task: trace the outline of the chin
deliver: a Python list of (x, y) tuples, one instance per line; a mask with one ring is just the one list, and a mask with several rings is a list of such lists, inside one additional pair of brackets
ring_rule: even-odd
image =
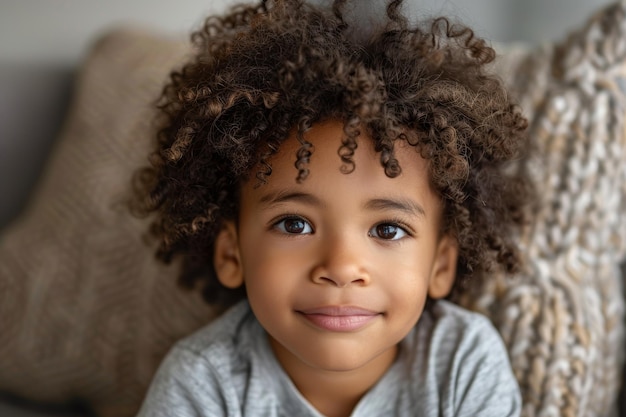
[(344, 346), (340, 347), (336, 346), (332, 349), (317, 349), (309, 355), (304, 355), (300, 356), (301, 360), (309, 365), (310, 367), (329, 372), (349, 372), (361, 369), (370, 365), (374, 365), (379, 360), (387, 363), (392, 362), (395, 357), (396, 351), (396, 347), (392, 346), (379, 352), (362, 352), (362, 345), (360, 346)]

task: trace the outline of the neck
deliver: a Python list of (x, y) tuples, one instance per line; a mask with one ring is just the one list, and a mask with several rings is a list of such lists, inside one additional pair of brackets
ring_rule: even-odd
[(273, 351), (279, 362), (298, 390), (310, 404), (326, 417), (349, 417), (360, 400), (382, 377), (393, 363), (397, 352), (397, 347), (386, 351), (357, 369), (342, 371), (330, 371), (310, 366), (291, 354), (280, 344), (270, 337), (270, 342)]

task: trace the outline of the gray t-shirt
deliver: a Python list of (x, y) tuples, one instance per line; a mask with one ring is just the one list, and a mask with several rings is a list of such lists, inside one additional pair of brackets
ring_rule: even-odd
[[(410, 416), (465, 416), (498, 417), (519, 416), (521, 409), (520, 389), (512, 373), (506, 350), (498, 333), (486, 318), (445, 301), (436, 301), (430, 309), (425, 311), (416, 326), (401, 342), (397, 359), (383, 377), (360, 401), (352, 413), (353, 417)], [(227, 416), (300, 417), (322, 417), (299, 392), (274, 357), (265, 332), (256, 319), (247, 302), (240, 302), (211, 324), (177, 344), (169, 353), (156, 375), (140, 412), (139, 417)]]

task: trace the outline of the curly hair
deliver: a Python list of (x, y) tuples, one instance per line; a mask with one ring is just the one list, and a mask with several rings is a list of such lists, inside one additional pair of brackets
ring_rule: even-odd
[(245, 296), (245, 290), (236, 291), (223, 287), (216, 278), (210, 254), (224, 221), (238, 219), (238, 191), (243, 180), (266, 181), (273, 171), (269, 161), (294, 129), (300, 142), (293, 177), (305, 182), (312, 148), (303, 135), (313, 124), (332, 117), (343, 121), (345, 136), (337, 154), (342, 162), (342, 172), (349, 174), (354, 168), (353, 156), (360, 131), (365, 129), (373, 141), (385, 174), (393, 178), (402, 172), (394, 153), (397, 141), (407, 142), (429, 161), (430, 182), (444, 202), (444, 232), (454, 235), (460, 244), (455, 292), (463, 291), (469, 279), (480, 280), (496, 269), (513, 274), (522, 264), (516, 237), (524, 221), (532, 188), (526, 174), (509, 166), (523, 157), (528, 144), (525, 133), (527, 122), (517, 105), (511, 101), (499, 79), (489, 74), (486, 67), (495, 59), (495, 51), (468, 28), (440, 18), (413, 25), (401, 14), (402, 0), (388, 1), (384, 23), (364, 34), (364, 25), (348, 23), (345, 0), (335, 0), (329, 8), (316, 7), (299, 0), (264, 0), (254, 6), (237, 6), (224, 16), (210, 16), (192, 38), (196, 53), (180, 70), (172, 73), (158, 104), (161, 121), (156, 150), (151, 157), (151, 165), (138, 172), (136, 186), (140, 213), (156, 215), (151, 230), (160, 243), (157, 256), (167, 262), (182, 257), (181, 283), (190, 287), (200, 286), (207, 302), (228, 305)]

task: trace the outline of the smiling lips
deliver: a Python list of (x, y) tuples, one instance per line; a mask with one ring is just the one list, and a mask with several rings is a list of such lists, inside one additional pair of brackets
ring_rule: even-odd
[(338, 332), (347, 332), (359, 330), (380, 315), (380, 313), (357, 307), (346, 307), (335, 306), (331, 307), (323, 307), (296, 311), (316, 327), (324, 330)]

